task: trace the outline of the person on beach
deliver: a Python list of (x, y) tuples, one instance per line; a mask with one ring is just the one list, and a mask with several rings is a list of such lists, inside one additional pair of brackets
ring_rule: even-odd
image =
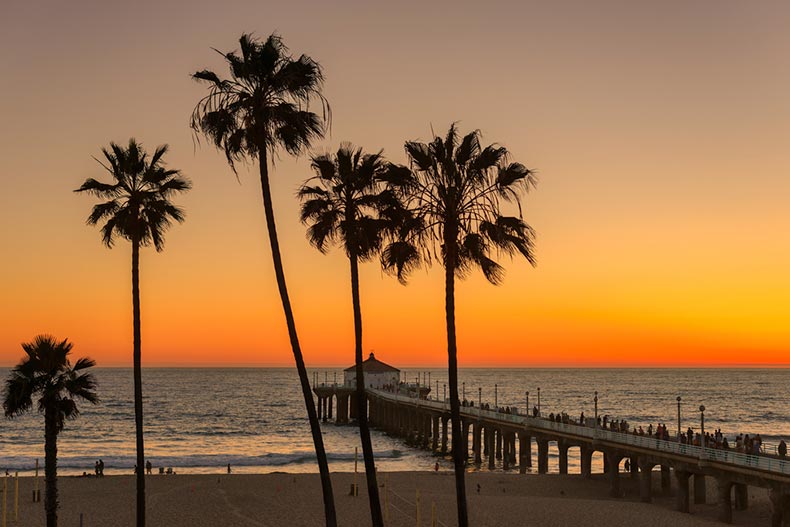
[(95, 469), (94, 467), (95, 473), (95, 474), (98, 478), (100, 470), (99, 469), (99, 462), (98, 459), (95, 463)]
[(787, 453), (787, 446), (785, 441), (781, 440), (779, 444), (777, 449), (779, 456), (784, 457), (786, 457)]
[(230, 474), (232, 473), (230, 472), (232, 472), (230, 463), (228, 463), (227, 468), (227, 473)]
[(149, 459), (146, 463), (146, 474), (152, 474), (152, 464)]
[(102, 477), (104, 476), (104, 463), (102, 459), (99, 459), (98, 465), (99, 470), (99, 474), (98, 475)]

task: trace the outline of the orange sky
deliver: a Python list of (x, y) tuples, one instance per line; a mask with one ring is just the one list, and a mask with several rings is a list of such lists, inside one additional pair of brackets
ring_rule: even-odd
[[(91, 157), (112, 140), (123, 143), (132, 135), (149, 148), (170, 143), (169, 164), (192, 178), (195, 188), (177, 202), (187, 210), (187, 222), (170, 230), (164, 254), (146, 250), (142, 255), (143, 364), (292, 365), (271, 265), (255, 166), (235, 180), (219, 152), (194, 145), (187, 118), (203, 90), (188, 74), (208, 66), (224, 72), (221, 59), (209, 48), (234, 49), (241, 32), (280, 32), (293, 51), (308, 53), (324, 65), (334, 118), (332, 135), (315, 147), (321, 153), (347, 140), (404, 163), (403, 140), (427, 138), (459, 119), (461, 131), (480, 128), (486, 141), (507, 145), (516, 159), (539, 172), (540, 185), (525, 201), (526, 218), (537, 231), (538, 268), (508, 261), (504, 286), (491, 287), (476, 273), (457, 289), (460, 366), (787, 364), (790, 348), (790, 208), (790, 61), (790, 5), (785, 2), (702, 1), (698, 2), (411, 2), (267, 3), (255, 2), (54, 2), (4, 3), (0, 9), (0, 64), (4, 90), (0, 102), (0, 291), (0, 366), (13, 364), (21, 357), (20, 343), (43, 331), (74, 340), (76, 353), (91, 355), (102, 365), (131, 364), (130, 247), (121, 241), (112, 251), (102, 247), (98, 230), (83, 225), (94, 199), (71, 193), (86, 177), (106, 177)], [(284, 260), (307, 365), (351, 365), (353, 348), (348, 264), (338, 250), (325, 257), (309, 246), (299, 222), (295, 188), (311, 174), (307, 160), (279, 159), (273, 184)], [(368, 263), (361, 272), (366, 348), (395, 365), (443, 365), (446, 361), (441, 269), (419, 271), (405, 288)]]

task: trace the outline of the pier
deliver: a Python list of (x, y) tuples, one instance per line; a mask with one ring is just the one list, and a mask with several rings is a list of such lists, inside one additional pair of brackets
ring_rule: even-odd
[[(551, 420), (544, 417), (504, 412), (479, 406), (461, 406), (462, 443), (469, 463), (494, 469), (499, 459), (504, 471), (517, 469), (522, 474), (532, 470), (535, 463), (538, 475), (549, 472), (549, 445), (555, 445), (558, 452), (558, 473), (569, 474), (568, 454), (571, 449), (578, 449), (581, 478), (591, 478), (593, 453), (603, 454), (603, 471), (607, 475), (611, 497), (621, 497), (620, 480), (624, 477), (639, 479), (640, 500), (650, 503), (654, 492), (671, 493), (671, 478), (675, 479), (676, 509), (682, 512), (692, 512), (692, 503), (705, 504), (707, 483), (715, 481), (718, 491), (719, 520), (731, 524), (733, 509), (743, 510), (748, 507), (747, 486), (768, 488), (772, 507), (771, 527), (790, 527), (790, 458), (776, 455), (752, 455), (729, 450), (696, 446), (672, 440), (600, 428), (595, 418), (584, 424)], [(448, 455), (450, 442), (450, 403), (426, 399), (427, 388), (398, 393), (389, 389), (367, 388), (369, 420), (372, 426), (438, 454)], [(313, 388), (319, 400), (319, 415), (324, 421), (333, 419), (333, 398), (337, 399), (335, 422), (341, 424), (355, 418), (354, 389), (349, 385), (326, 384)], [(660, 489), (653, 489), (653, 470), (660, 470)], [(629, 471), (623, 471), (627, 459)]]

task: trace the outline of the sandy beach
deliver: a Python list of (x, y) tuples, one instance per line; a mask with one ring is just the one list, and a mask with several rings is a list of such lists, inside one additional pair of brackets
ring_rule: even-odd
[[(623, 499), (609, 498), (607, 482), (601, 474), (588, 481), (576, 476), (552, 475), (528, 475), (472, 472), (467, 475), (470, 524), (479, 527), (505, 525), (571, 526), (584, 525), (678, 527), (718, 524), (716, 504), (692, 505), (692, 515), (673, 511), (674, 498), (656, 496), (652, 504), (639, 503), (636, 481), (623, 476)], [(277, 474), (157, 475), (147, 477), (148, 524), (152, 526), (183, 526), (274, 527), (285, 525), (310, 527), (323, 525), (323, 509), (318, 474)], [(77, 526), (82, 512), (84, 527), (133, 525), (135, 492), (133, 475), (100, 478), (64, 477), (59, 478), (61, 525)], [(431, 526), (431, 506), (435, 503), (439, 525), (455, 526), (454, 480), (451, 472), (394, 472), (380, 475), (380, 485), (387, 479), (390, 526), (397, 527), (416, 526), (416, 489), (420, 489), (422, 526)], [(338, 473), (333, 478), (339, 525), (348, 527), (370, 525), (363, 473), (359, 475), (360, 497), (348, 496), (354, 474)], [(13, 523), (13, 489), (9, 494), (9, 526), (44, 527), (43, 494), (41, 505), (30, 502), (33, 478), (20, 478), (19, 522)], [(734, 525), (770, 525), (770, 506), (765, 489), (749, 487), (749, 510), (733, 512)], [(709, 502), (715, 503), (715, 482), (708, 483)], [(657, 473), (653, 490), (661, 488)]]

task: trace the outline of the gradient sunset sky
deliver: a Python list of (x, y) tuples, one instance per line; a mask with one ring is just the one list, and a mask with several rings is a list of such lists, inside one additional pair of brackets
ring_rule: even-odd
[[(545, 2), (208, 2), (12, 1), (0, 5), (0, 248), (0, 367), (15, 364), (22, 355), (19, 344), (43, 332), (73, 340), (76, 355), (91, 355), (103, 366), (131, 364), (130, 245), (121, 239), (111, 251), (101, 244), (98, 229), (84, 225), (95, 198), (71, 193), (86, 177), (109, 178), (92, 158), (111, 141), (124, 143), (134, 136), (150, 150), (169, 142), (168, 164), (193, 179), (194, 189), (176, 201), (187, 210), (187, 222), (169, 231), (164, 253), (144, 249), (141, 267), (143, 365), (289, 365), (293, 363), (271, 264), (256, 167), (242, 167), (238, 183), (220, 153), (205, 144), (196, 145), (188, 125), (190, 112), (205, 90), (188, 76), (205, 67), (227, 74), (221, 57), (211, 49), (234, 50), (243, 31), (263, 38), (277, 30), (294, 53), (307, 53), (323, 65), (334, 118), (330, 137), (314, 146), (317, 153), (335, 149), (344, 140), (404, 163), (403, 141), (429, 138), (457, 120), (462, 132), (480, 128), (486, 143), (499, 142), (540, 176), (538, 188), (525, 199), (525, 218), (537, 231), (538, 268), (507, 260), (504, 286), (489, 286), (478, 272), (457, 286), (459, 366), (553, 366), (786, 364), (790, 359), (790, 3), (777, 1)], [(348, 261), (338, 249), (325, 256), (309, 246), (298, 218), (297, 186), (311, 174), (307, 158), (277, 160), (272, 185), (286, 271), (307, 366), (349, 365), (354, 361)], [(417, 272), (405, 288), (372, 263), (364, 265), (361, 278), (365, 350), (394, 365), (446, 365), (442, 272), (439, 267)]]

